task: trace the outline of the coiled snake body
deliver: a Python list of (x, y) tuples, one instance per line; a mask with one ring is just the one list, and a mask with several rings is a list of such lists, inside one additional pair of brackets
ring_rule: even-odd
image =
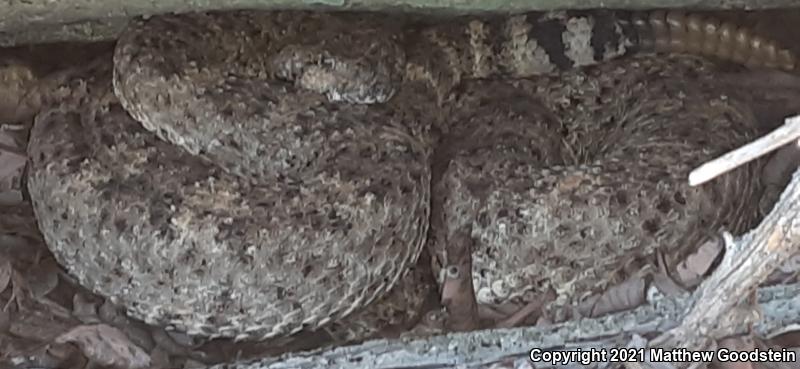
[[(244, 11), (156, 17), (133, 22), (116, 45), (112, 75), (109, 61), (70, 81), (72, 94), (57, 107), (40, 114), (31, 137), (29, 189), (45, 239), (61, 263), (87, 287), (127, 307), (132, 316), (209, 337), (269, 338), (317, 328), (346, 317), (388, 294), (418, 257), (433, 223), (432, 247), (441, 255), (452, 234), (466, 230), (484, 246), (476, 248), (475, 287), (482, 302), (517, 298), (541, 287), (553, 287), (571, 300), (610, 272), (615, 261), (631, 249), (649, 254), (658, 243), (695, 243), (699, 230), (725, 224), (738, 230), (753, 217), (738, 209), (752, 204), (758, 186), (740, 180), (746, 169), (699, 191), (682, 185), (687, 169), (753, 135), (746, 116), (702, 86), (709, 78), (684, 85), (669, 78), (694, 69), (701, 76), (710, 67), (695, 60), (638, 59), (625, 69), (614, 63), (556, 78), (484, 85), (461, 80), (497, 76), (528, 77), (618, 57), (651, 40), (657, 47), (690, 47), (664, 40), (699, 40), (690, 27), (677, 32), (666, 17), (626, 21), (609, 13), (553, 13), (441, 24), (431, 27), (410, 26), (395, 17), (374, 15)], [(737, 51), (749, 63), (793, 67), (793, 59), (771, 45), (771, 51)], [(724, 140), (704, 139), (698, 119), (726, 131)], [(431, 127), (452, 142), (462, 140), (450, 151), (438, 149)], [(437, 183), (436, 219), (430, 224), (432, 172)], [(710, 55), (730, 45), (698, 38)], [(650, 98), (658, 94), (674, 94), (662, 104)], [(688, 120), (668, 125), (663, 116)], [(543, 110), (564, 113), (555, 120)], [(709, 110), (697, 101), (716, 101)]]

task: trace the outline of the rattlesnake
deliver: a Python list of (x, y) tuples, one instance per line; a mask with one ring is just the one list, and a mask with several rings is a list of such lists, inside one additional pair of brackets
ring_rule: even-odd
[[(605, 140), (629, 133), (642, 149), (629, 167), (632, 146), (623, 147), (617, 162), (602, 161), (577, 169), (565, 162), (541, 172), (539, 166), (564, 156), (527, 146), (534, 142), (550, 145), (525, 119), (534, 115), (511, 113), (509, 120), (520, 129), (516, 144), (499, 141), (479, 126), (491, 108), (470, 116), (470, 107), (499, 104), (479, 86), (461, 80), (497, 76), (528, 77), (615, 58), (654, 40), (653, 46), (716, 54), (752, 64), (794, 67), (792, 56), (762, 42), (761, 48), (732, 48), (725, 38), (699, 37), (693, 30), (699, 18), (675, 17), (625, 20), (610, 12), (561, 12), (450, 22), (429, 26), (387, 15), (241, 11), (163, 16), (133, 21), (118, 41), (111, 64), (108, 58), (67, 80), (69, 92), (56, 107), (40, 114), (31, 135), (28, 187), (42, 232), (58, 260), (84, 285), (126, 307), (132, 316), (202, 336), (264, 339), (317, 328), (346, 317), (386, 295), (416, 261), (428, 236), (432, 172), (447, 195), (439, 198), (441, 224), (431, 239), (440, 256), (450, 234), (474, 222), (476, 237), (519, 246), (519, 242), (491, 236), (491, 224), (507, 227), (508, 209), (486, 209), (493, 202), (527, 201), (532, 208), (512, 210), (529, 232), (551, 229), (537, 222), (572, 205), (576, 214), (597, 209), (592, 220), (609, 218), (621, 228), (637, 214), (604, 213), (594, 190), (605, 191), (617, 184), (628, 190), (674, 188), (689, 166), (750, 136), (745, 118), (719, 110), (710, 115), (733, 133), (728, 140), (676, 144), (681, 157), (668, 159), (653, 139), (676, 138), (682, 128), (672, 131), (660, 122), (656, 128), (610, 130)], [(551, 96), (543, 105), (558, 110), (580, 100), (589, 74), (573, 73), (563, 81), (513, 87), (534, 97)], [(557, 132), (552, 136), (581, 141), (599, 132), (589, 128), (602, 102), (595, 95), (585, 109), (572, 110), (574, 125), (567, 136)], [(443, 157), (436, 137), (458, 137), (478, 126), (466, 136), (487, 133), (487, 141), (445, 154), (448, 164), (431, 170), (434, 157)], [(599, 248), (603, 253), (630, 234), (628, 249), (654, 243), (653, 235), (617, 229)], [(734, 207), (748, 205), (755, 190), (746, 185), (729, 190), (743, 195), (719, 196), (724, 223)], [(681, 229), (665, 232), (696, 231), (709, 213), (693, 216), (688, 209), (663, 214), (686, 220)], [(565, 177), (574, 179), (578, 192), (543, 203)], [(641, 61), (634, 76), (658, 78), (660, 64)], [(466, 111), (454, 113), (464, 125), (447, 125), (447, 109), (436, 115), (434, 102)], [(612, 77), (593, 85), (597, 96), (621, 91)], [(558, 237), (587, 232), (577, 224), (565, 224)], [(678, 71), (709, 68), (703, 64), (679, 64)], [(692, 159), (668, 176), (665, 169), (686, 158)], [(664, 21), (684, 20), (676, 29), (660, 28)], [(580, 150), (573, 153), (573, 164), (592, 156)], [(478, 278), (485, 278), (486, 259), (476, 264)], [(560, 261), (555, 270), (586, 265)], [(479, 294), (495, 282), (478, 279)], [(584, 283), (573, 275), (570, 280), (549, 279), (554, 283)], [(613, 74), (616, 64), (595, 70)], [(519, 178), (503, 184), (509, 170)], [(683, 202), (696, 201), (692, 194), (681, 194)], [(740, 224), (749, 223), (751, 217), (741, 214)], [(510, 287), (523, 287), (515, 276)], [(463, 98), (451, 93), (463, 87)], [(539, 205), (542, 214), (529, 215)], [(592, 146), (575, 142), (572, 148)], [(708, 91), (689, 95), (707, 97)], [(635, 204), (652, 204), (645, 198)]]

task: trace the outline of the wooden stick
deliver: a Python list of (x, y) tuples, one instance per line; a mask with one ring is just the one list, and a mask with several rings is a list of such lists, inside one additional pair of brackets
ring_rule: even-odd
[(747, 298), (766, 277), (779, 267), (800, 249), (800, 171), (796, 171), (792, 180), (773, 209), (757, 227), (736, 241), (726, 234), (726, 254), (721, 264), (707, 280), (696, 290), (697, 303), (687, 315), (680, 327), (675, 328), (653, 342), (662, 345), (700, 350), (709, 338), (720, 338), (710, 332), (719, 329), (720, 322), (728, 321), (728, 324), (741, 324), (745, 320), (758, 318), (754, 316), (746, 316), (755, 312), (755, 306), (747, 306)]
[[(402, 368), (406, 369), (467, 368), (484, 368), (493, 364), (506, 363), (515, 365), (510, 367), (545, 368), (544, 363), (532, 363), (529, 358), (531, 349), (538, 348), (547, 350), (610, 349), (625, 347), (638, 338), (662, 332), (678, 326), (685, 311), (694, 304), (695, 299), (684, 296), (676, 298), (666, 298), (630, 311), (599, 318), (572, 321), (549, 327), (529, 327), (475, 331), (423, 338), (369, 341), (358, 345), (287, 354), (280, 357), (214, 366), (210, 369), (350, 369), (372, 368), (377, 369)], [(755, 331), (762, 335), (767, 335), (788, 325), (800, 322), (800, 284), (761, 288), (757, 294), (763, 317), (755, 324)], [(554, 368), (587, 369), (598, 369), (601, 363), (596, 361), (586, 364), (572, 363)], [(725, 326), (720, 329), (729, 334), (747, 332), (748, 326), (740, 324), (736, 326)]]
[(796, 142), (800, 139), (800, 115), (787, 119), (783, 125), (764, 136), (750, 143), (702, 165), (691, 172), (689, 176), (689, 185), (694, 186), (702, 184), (738, 167), (769, 153), (789, 143)]

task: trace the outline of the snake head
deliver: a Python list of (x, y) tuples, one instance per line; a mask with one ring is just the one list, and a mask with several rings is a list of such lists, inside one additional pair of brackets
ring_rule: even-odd
[(392, 45), (377, 44), (369, 46), (365, 52), (356, 56), (332, 54), (329, 47), (309, 47), (305, 45), (289, 45), (270, 58), (269, 65), (277, 78), (293, 82), (296, 86), (323, 94), (332, 102), (344, 102), (358, 104), (370, 104), (387, 102), (394, 94), (396, 86), (401, 78), (399, 63), (395, 53), (400, 53), (399, 49), (391, 51)]

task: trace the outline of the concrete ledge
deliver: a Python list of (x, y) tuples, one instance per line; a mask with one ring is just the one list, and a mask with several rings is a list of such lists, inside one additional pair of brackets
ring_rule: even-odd
[(606, 0), (599, 1), (573, 0), (520, 0), (516, 1), (494, 0), (248, 0), (215, 1), (211, 0), (166, 0), (162, 1), (142, 0), (32, 0), (26, 1), (0, 0), (0, 45), (8, 46), (20, 44), (62, 41), (94, 41), (114, 38), (122, 28), (129, 17), (174, 12), (186, 12), (194, 10), (209, 10), (247, 8), (270, 9), (315, 9), (356, 10), (389, 10), (434, 13), (516, 12), (540, 10), (591, 8), (599, 7), (629, 9), (654, 8), (755, 9), (800, 6), (798, 2), (791, 0)]

